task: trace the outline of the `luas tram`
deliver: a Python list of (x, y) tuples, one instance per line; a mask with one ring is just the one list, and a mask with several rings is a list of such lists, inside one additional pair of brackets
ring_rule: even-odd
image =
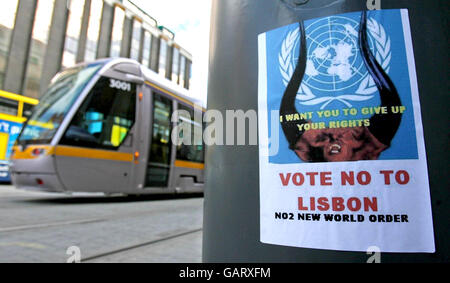
[[(105, 59), (76, 66), (65, 70), (55, 76), (45, 94), (24, 126), (13, 150), (10, 169), (12, 182), (19, 189), (59, 192), (102, 192), (109, 194), (141, 195), (154, 193), (189, 192), (202, 192), (204, 176), (204, 146), (200, 143), (185, 143), (178, 146), (171, 142), (172, 128), (182, 120), (190, 122), (191, 128), (203, 126), (195, 121), (195, 115), (202, 115), (204, 111), (199, 102), (188, 97), (186, 90), (132, 60), (126, 59)], [(172, 113), (176, 110), (186, 110), (184, 116), (180, 114), (176, 121), (172, 121)]]

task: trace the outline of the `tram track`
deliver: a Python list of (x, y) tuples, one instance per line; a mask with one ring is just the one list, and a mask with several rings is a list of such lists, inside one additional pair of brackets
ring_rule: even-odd
[[(157, 207), (150, 210), (144, 210), (134, 211), (126, 213), (112, 213), (107, 215), (103, 215), (97, 218), (73, 219), (68, 219), (59, 221), (18, 225), (15, 226), (3, 227), (0, 226), (0, 233), (6, 233), (27, 230), (43, 229), (48, 228), (53, 228), (61, 226), (79, 225), (88, 224), (118, 220), (136, 217), (143, 217), (147, 215), (157, 215), (161, 213), (165, 213), (167, 209), (163, 207)], [(176, 208), (181, 212), (189, 208), (189, 206)], [(174, 211), (172, 210), (169, 212), (174, 213)]]
[(86, 219), (82, 220), (76, 220), (64, 221), (49, 223), (32, 224), (28, 225), (13, 226), (11, 227), (0, 228), (0, 233), (9, 232), (13, 232), (27, 230), (39, 229), (56, 227), (61, 226), (65, 226), (83, 224), (88, 224), (100, 222), (105, 221), (105, 219)]
[(203, 228), (198, 228), (196, 229), (188, 230), (184, 232), (180, 233), (173, 234), (168, 236), (153, 240), (147, 242), (143, 242), (135, 245), (131, 245), (126, 247), (121, 248), (112, 250), (107, 252), (100, 253), (84, 258), (80, 259), (82, 263), (86, 263), (95, 260), (117, 254), (127, 252), (136, 249), (150, 246), (151, 245), (178, 238), (199, 232), (203, 230)]
[(106, 216), (101, 218), (85, 219), (76, 219), (59, 221), (53, 222), (33, 224), (28, 224), (15, 226), (5, 227), (0, 227), (0, 233), (17, 232), (15, 231), (32, 230), (39, 229), (52, 228), (62, 226), (79, 225), (96, 223), (112, 221), (121, 220), (128, 218), (138, 217), (142, 217), (146, 215), (153, 214), (157, 215), (160, 211), (151, 210), (153, 211), (149, 211), (129, 212), (131, 213), (117, 215), (117, 214), (106, 215)]
[(28, 194), (17, 198), (0, 198), (0, 247), (0, 261), (21, 262), (66, 262), (70, 257), (67, 253), (68, 247), (80, 247), (81, 262), (93, 263), (98, 262), (164, 262), (193, 261), (197, 262), (201, 260), (201, 240), (203, 199), (187, 197), (155, 197), (130, 199), (120, 198), (103, 199), (89, 198), (60, 198), (37, 197), (30, 199)]

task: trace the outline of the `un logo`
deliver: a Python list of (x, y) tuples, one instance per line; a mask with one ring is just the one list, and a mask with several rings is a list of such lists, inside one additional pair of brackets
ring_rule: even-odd
[[(375, 83), (366, 68), (360, 53), (358, 41), (359, 22), (351, 18), (339, 16), (333, 16), (315, 21), (305, 27), (306, 36), (307, 58), (306, 71), (301, 85), (297, 94), (297, 100), (303, 105), (320, 105), (323, 110), (333, 101), (338, 101), (351, 108), (353, 102), (372, 100), (377, 90)], [(369, 18), (367, 24), (369, 45), (372, 52), (384, 70), (389, 73), (391, 57), (391, 41), (383, 26), (373, 18)], [(298, 58), (300, 41), (299, 28), (295, 29), (289, 32), (283, 42), (279, 55), (280, 71), (284, 85), (287, 86), (293, 74)]]

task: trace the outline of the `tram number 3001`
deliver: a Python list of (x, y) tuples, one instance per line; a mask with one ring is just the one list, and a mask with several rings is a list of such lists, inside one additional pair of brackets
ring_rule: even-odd
[(125, 91), (131, 91), (131, 84), (126, 82), (121, 81), (113, 79), (110, 79), (110, 83), (109, 87)]

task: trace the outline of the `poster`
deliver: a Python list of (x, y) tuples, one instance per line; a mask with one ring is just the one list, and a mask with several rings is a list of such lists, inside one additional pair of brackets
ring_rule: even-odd
[(287, 246), (344, 251), (365, 251), (374, 246), (382, 252), (424, 252), (431, 253), (435, 251), (428, 176), (418, 91), (408, 12), (404, 9), (356, 12), (303, 21), (260, 34), (258, 38), (259, 74), (258, 88), (260, 176), (260, 240), (264, 243)]

